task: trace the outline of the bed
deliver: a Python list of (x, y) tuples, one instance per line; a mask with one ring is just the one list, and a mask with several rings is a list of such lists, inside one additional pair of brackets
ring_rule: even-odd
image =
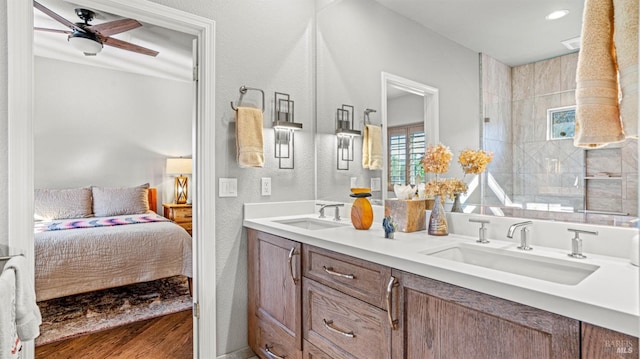
[(192, 278), (192, 238), (183, 228), (156, 213), (156, 189), (143, 185), (129, 188), (88, 187), (68, 190), (36, 190), (36, 217), (43, 220), (36, 221), (34, 226), (35, 248), (35, 288), (38, 301), (180, 275)]

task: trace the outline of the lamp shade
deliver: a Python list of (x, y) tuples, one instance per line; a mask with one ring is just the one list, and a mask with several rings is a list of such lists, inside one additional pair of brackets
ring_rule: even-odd
[(192, 174), (192, 158), (168, 158), (166, 164), (166, 174)]
[(81, 51), (86, 54), (93, 55), (97, 54), (101, 51), (103, 47), (101, 43), (89, 38), (77, 36), (72, 38), (71, 35), (68, 39), (69, 44), (74, 48)]

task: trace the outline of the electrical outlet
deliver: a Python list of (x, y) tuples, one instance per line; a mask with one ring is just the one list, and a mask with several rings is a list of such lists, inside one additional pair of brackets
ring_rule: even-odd
[(350, 188), (356, 188), (357, 186), (357, 177), (351, 177), (350, 180)]
[(271, 178), (267, 177), (263, 177), (262, 179), (261, 177), (261, 195), (264, 196), (270, 196), (271, 194)]
[(372, 192), (375, 191), (381, 191), (381, 178), (377, 177), (378, 178), (371, 178), (370, 181), (370, 187)]

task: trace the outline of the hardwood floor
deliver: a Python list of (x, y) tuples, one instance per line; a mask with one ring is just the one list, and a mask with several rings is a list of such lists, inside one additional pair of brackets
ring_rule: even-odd
[(192, 343), (193, 324), (192, 319), (192, 312), (188, 310), (149, 320), (133, 323), (128, 325), (67, 340), (36, 347), (35, 359), (73, 359), (77, 358), (90, 359), (108, 358), (112, 359), (123, 358), (140, 358), (161, 359), (165, 358), (180, 359), (193, 358)]

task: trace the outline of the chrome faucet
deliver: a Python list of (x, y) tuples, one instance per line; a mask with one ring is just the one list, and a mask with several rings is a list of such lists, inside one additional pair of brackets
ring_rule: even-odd
[(526, 221), (524, 222), (516, 223), (510, 226), (508, 230), (507, 237), (512, 239), (514, 233), (517, 228), (522, 227), (520, 240), (521, 244), (516, 248), (527, 251), (534, 249), (528, 245), (528, 234), (529, 230), (528, 230), (527, 226), (534, 224), (532, 221)]
[(575, 234), (571, 241), (572, 245), (572, 252), (568, 254), (568, 256), (579, 259), (588, 258), (582, 254), (582, 239), (579, 237), (581, 233), (586, 234), (598, 235), (598, 231), (591, 231), (575, 229), (568, 228), (568, 231), (574, 232)]
[(340, 215), (339, 208), (344, 206), (343, 202), (338, 204), (318, 204), (316, 205), (320, 206), (319, 213), (319, 218), (326, 218), (324, 212), (325, 208), (332, 207), (336, 208), (335, 209), (334, 220), (336, 221), (340, 221)]

